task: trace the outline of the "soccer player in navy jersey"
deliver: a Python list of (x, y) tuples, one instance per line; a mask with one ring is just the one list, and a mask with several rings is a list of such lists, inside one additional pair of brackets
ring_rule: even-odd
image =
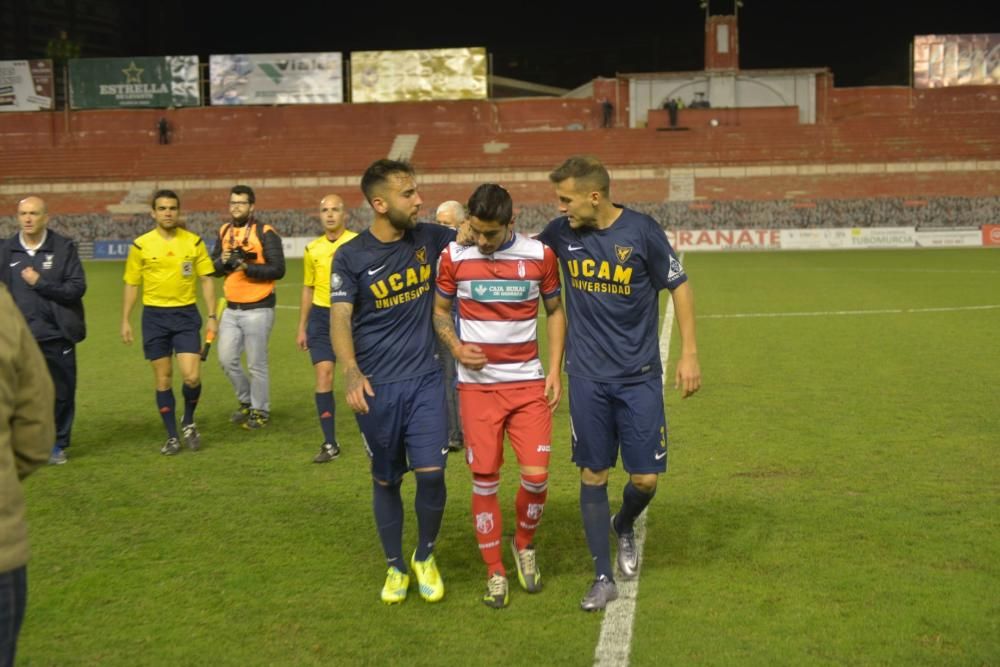
[(431, 318), (435, 269), (441, 251), (456, 238), (455, 229), (416, 221), (422, 202), (410, 164), (386, 159), (373, 162), (362, 177), (361, 188), (375, 214), (371, 227), (340, 247), (335, 256), (331, 281), (331, 334), (335, 353), (346, 377), (346, 402), (354, 410), (371, 464), (376, 525), (389, 567), (380, 599), (388, 605), (406, 600), (410, 572), (402, 553), (403, 511), (400, 488), (404, 474), (412, 468), (416, 478), (415, 509), (418, 527), (418, 545), (409, 562), (417, 578), (421, 596), (430, 603), (442, 599), (445, 590), (432, 552), (447, 501), (444, 472), (448, 451), (448, 428), (442, 367), (436, 356)]
[[(618, 541), (617, 561), (622, 578), (635, 577), (639, 567), (632, 524), (654, 497), (659, 475), (666, 471), (667, 435), (658, 340), (658, 291), (670, 290), (682, 340), (674, 384), (685, 398), (697, 392), (701, 384), (695, 330), (694, 299), (686, 274), (658, 223), (642, 213), (611, 203), (609, 173), (597, 159), (573, 156), (549, 175), (559, 200), (560, 217), (551, 221), (538, 237), (555, 251), (564, 271), (569, 326), (565, 369), (568, 375), (573, 459), (581, 471), (580, 505), (586, 539), (594, 561), (596, 577), (580, 606), (587, 611), (601, 610), (618, 596), (610, 559), (609, 524)], [(624, 468), (629, 475), (619, 511), (611, 517), (607, 488), (609, 469), (616, 464), (619, 448)]]

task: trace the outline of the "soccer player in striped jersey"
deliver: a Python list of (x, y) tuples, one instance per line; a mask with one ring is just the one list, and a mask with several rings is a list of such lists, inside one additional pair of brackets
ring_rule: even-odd
[[(460, 410), (467, 451), (466, 459), (473, 475), (472, 506), (476, 535), (487, 570), (487, 590), (482, 602), (495, 609), (508, 606), (509, 589), (502, 557), (502, 514), (497, 496), (505, 433), (509, 438), (520, 468), (520, 485), (515, 500), (516, 526), (511, 546), (519, 583), (529, 593), (541, 591), (541, 574), (537, 566), (533, 539), (546, 502), (551, 439), (551, 415), (561, 398), (561, 369), (566, 327), (561, 301), (558, 265), (554, 252), (539, 241), (513, 231), (513, 204), (509, 193), (497, 184), (481, 184), (468, 201), (469, 226), (476, 243), (473, 247), (452, 242), (442, 255), (439, 266), (434, 313), (434, 327), (457, 361)], [(547, 312), (548, 371), (547, 375), (538, 354), (537, 319), (540, 298)], [(453, 300), (458, 299), (458, 334), (452, 319)]]
[(309, 352), (315, 371), (315, 402), (324, 441), (319, 452), (312, 460), (316, 463), (323, 463), (331, 461), (340, 455), (340, 446), (335, 436), (335, 403), (332, 390), (336, 359), (333, 351), (329, 328), (330, 318), (330, 280), (333, 258), (338, 248), (358, 235), (344, 226), (346, 216), (343, 199), (334, 193), (322, 198), (320, 205), (320, 216), (324, 229), (324, 234), (307, 244), (304, 253), (304, 276), (300, 307), (300, 314), (296, 342), (300, 350)]
[[(611, 202), (609, 173), (597, 159), (571, 156), (549, 176), (556, 189), (561, 216), (550, 222), (538, 237), (556, 252), (568, 282), (566, 296), (569, 326), (565, 369), (568, 374), (573, 458), (581, 472), (580, 504), (586, 539), (594, 561), (596, 577), (580, 606), (587, 611), (601, 610), (618, 595), (610, 560), (609, 524), (618, 541), (617, 567), (624, 578), (636, 577), (638, 565), (633, 523), (653, 498), (659, 475), (666, 471), (667, 435), (658, 340), (658, 291), (670, 290), (682, 341), (681, 355), (676, 364), (675, 384), (685, 398), (696, 393), (702, 384), (695, 333), (694, 300), (687, 276), (658, 222), (647, 216)], [(619, 511), (611, 517), (607, 488), (609, 469), (616, 464), (620, 447), (623, 468), (629, 474)]]
[(194, 419), (195, 410), (201, 393), (200, 356), (202, 319), (196, 304), (196, 283), (200, 284), (209, 319), (207, 329), (217, 333), (218, 325), (213, 309), (215, 302), (214, 267), (202, 239), (181, 226), (179, 197), (171, 190), (159, 190), (154, 195), (151, 212), (157, 227), (136, 239), (130, 247), (125, 267), (121, 338), (126, 345), (134, 342), (130, 318), (142, 285), (142, 330), (144, 354), (153, 366), (156, 390), (156, 403), (169, 438), (160, 450), (163, 455), (174, 455), (180, 451), (175, 412), (175, 399), (172, 388), (172, 354), (176, 354), (183, 381), (184, 412), (181, 427), (185, 442), (193, 450), (199, 449), (201, 441)]
[(338, 249), (331, 278), (331, 328), (334, 350), (346, 377), (346, 401), (356, 415), (372, 468), (375, 522), (389, 568), (380, 598), (388, 605), (405, 601), (409, 584), (409, 569), (402, 553), (403, 509), (400, 488), (404, 474), (412, 468), (416, 478), (415, 508), (417, 517), (418, 544), (409, 564), (417, 578), (420, 595), (429, 602), (439, 602), (445, 590), (432, 552), (447, 501), (444, 471), (448, 452), (447, 419), (442, 368), (435, 356), (434, 334), (431, 322), (434, 273), (441, 251), (457, 236), (455, 231), (441, 225), (416, 222), (422, 202), (411, 166), (405, 162), (381, 159), (368, 167), (360, 185), (375, 214), (371, 227)]

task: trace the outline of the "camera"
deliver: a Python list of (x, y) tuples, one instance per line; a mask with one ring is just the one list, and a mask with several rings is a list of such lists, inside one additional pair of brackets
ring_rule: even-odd
[(223, 264), (223, 268), (228, 272), (235, 271), (241, 263), (248, 263), (257, 258), (257, 253), (236, 247), (231, 250), (228, 258)]

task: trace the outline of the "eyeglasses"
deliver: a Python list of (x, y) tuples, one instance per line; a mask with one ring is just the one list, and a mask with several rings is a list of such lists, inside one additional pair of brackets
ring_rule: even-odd
[(246, 201), (238, 202), (240, 201), (230, 201), (229, 204), (230, 207), (243, 206), (251, 206), (250, 202)]

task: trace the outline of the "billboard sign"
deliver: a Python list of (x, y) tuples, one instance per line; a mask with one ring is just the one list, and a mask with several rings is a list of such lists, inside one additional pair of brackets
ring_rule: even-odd
[(343, 102), (343, 58), (340, 52), (304, 53), (211, 55), (209, 72), (211, 105), (330, 104)]
[(51, 60), (15, 60), (11, 61), (0, 61), (0, 111), (25, 111), (48, 110), (53, 109), (53, 64)]
[(166, 56), (160, 57), (73, 59), (69, 61), (70, 96), (72, 109), (191, 107), (201, 105), (197, 56)]
[(364, 51), (351, 53), (351, 101), (356, 103), (472, 99), (482, 100), (487, 98), (487, 62), (486, 49), (482, 47), (397, 51)]
[(981, 232), (982, 236), (981, 242), (983, 246), (1000, 247), (1000, 224), (987, 224), (982, 226)]
[(963, 34), (959, 35), (928, 35), (915, 37), (913, 47), (913, 82), (915, 88), (934, 88), (969, 85), (997, 85), (1000, 81), (1000, 34)]

